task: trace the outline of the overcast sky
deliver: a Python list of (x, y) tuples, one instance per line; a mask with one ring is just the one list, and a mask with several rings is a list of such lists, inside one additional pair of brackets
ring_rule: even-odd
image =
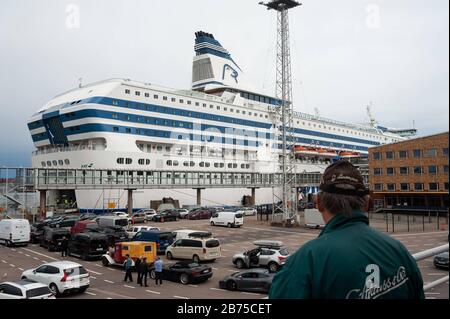
[[(77, 86), (80, 76), (85, 83), (116, 77), (122, 77), (182, 89), (190, 87), (194, 39), (194, 32), (201, 30), (212, 33), (230, 53), (258, 89), (267, 94), (274, 93), (276, 28), (276, 14), (258, 5), (259, 0), (174, 0), (170, 1), (138, 0), (0, 0), (0, 165), (30, 165), (30, 153), (34, 148), (26, 124), (28, 118), (54, 96)], [(414, 121), (422, 136), (448, 130), (449, 98), (449, 0), (372, 0), (303, 0), (303, 6), (290, 11), (291, 45), (295, 110), (311, 113), (317, 108), (322, 116), (334, 119), (359, 123), (368, 121), (365, 106), (372, 101), (374, 116), (383, 125), (397, 127), (411, 127)]]

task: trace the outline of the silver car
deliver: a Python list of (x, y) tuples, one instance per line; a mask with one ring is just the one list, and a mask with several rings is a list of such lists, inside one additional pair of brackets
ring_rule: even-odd
[(269, 271), (273, 273), (278, 271), (285, 263), (290, 254), (288, 250), (284, 247), (282, 241), (277, 241), (259, 240), (252, 243), (256, 246), (256, 248), (242, 253), (235, 254), (232, 259), (233, 264), (235, 264), (238, 269), (246, 268), (259, 267), (268, 267)]

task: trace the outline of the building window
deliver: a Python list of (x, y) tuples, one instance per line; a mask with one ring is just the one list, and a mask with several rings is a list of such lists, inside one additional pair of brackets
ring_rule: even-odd
[(415, 166), (414, 169), (414, 174), (420, 174), (424, 173), (422, 171), (422, 167), (420, 166)]
[(381, 158), (381, 153), (379, 152), (375, 152), (377, 153), (373, 153), (373, 159), (376, 160), (380, 160)]
[(432, 165), (428, 166), (428, 173), (431, 174), (436, 174), (437, 172), (437, 166), (435, 165)]
[(179, 162), (175, 160), (173, 162), (173, 166), (178, 166), (179, 164)]
[(147, 98), (149, 98), (149, 93), (146, 93), (143, 95)]
[(125, 94), (130, 94), (130, 90), (128, 89), (126, 89), (125, 92)]
[(414, 190), (419, 191), (423, 190), (423, 187), (424, 189), (423, 183), (415, 183), (414, 186)]
[(130, 128), (126, 128), (126, 133), (131, 133), (131, 129)]
[(199, 102), (195, 102), (195, 106), (199, 106), (200, 105)]
[(382, 189), (382, 184), (380, 183), (376, 183), (378, 184), (374, 184), (374, 190), (377, 191), (381, 191)]
[(382, 168), (374, 168), (374, 175), (381, 175), (382, 173)]
[(191, 101), (189, 99), (187, 102), (188, 105), (191, 105)]
[(172, 96), (171, 101), (172, 102), (176, 102), (176, 98), (173, 98)]
[(428, 149), (426, 152), (426, 156), (429, 157), (436, 157), (437, 155), (437, 149)]
[(447, 182), (445, 183), (444, 184), (444, 189), (448, 191), (449, 189), (449, 183)]
[(448, 174), (449, 169), (449, 165), (444, 165), (443, 168), (444, 173), (447, 173)]
[(408, 156), (408, 152), (405, 150), (401, 151), (399, 151), (399, 158), (407, 158)]
[(394, 152), (390, 151), (389, 151), (385, 153), (386, 157), (386, 159), (393, 159), (394, 157)]
[(400, 173), (401, 175), (405, 175), (408, 174), (408, 167), (400, 167)]
[(124, 164), (124, 158), (117, 158), (117, 163), (120, 164)]
[(387, 186), (387, 190), (390, 191), (395, 191), (396, 187), (396, 184), (394, 183), (388, 183)]
[(135, 91), (135, 94), (136, 96), (140, 96), (140, 92), (139, 91)]
[(139, 165), (144, 165), (145, 161), (145, 159), (139, 159), (138, 162)]
[(146, 165), (150, 165), (151, 162), (150, 159), (146, 159)]
[(119, 128), (117, 127), (113, 127), (113, 131), (115, 132), (119, 132)]
[(421, 150), (417, 149), (413, 150), (413, 157), (416, 158), (420, 158), (422, 153)]
[(448, 158), (449, 152), (449, 148), (443, 148), (443, 156), (447, 156)]
[(61, 165), (63, 165), (63, 163), (64, 165), (63, 160), (58, 160), (58, 164)]
[(435, 191), (439, 190), (439, 184), (437, 183), (429, 183), (429, 190), (431, 191)]
[(172, 161), (170, 160), (169, 159), (166, 163), (167, 166), (172, 166)]
[(166, 101), (168, 100), (167, 96), (163, 96), (163, 100)]
[(409, 184), (407, 183), (401, 183), (400, 186), (400, 190), (403, 191), (408, 191), (409, 189)]
[(70, 165), (70, 163), (69, 159), (65, 159), (64, 162), (66, 165)]
[(386, 169), (387, 175), (394, 175), (395, 173), (395, 168), (391, 167), (389, 167)]
[(132, 164), (132, 159), (130, 158), (126, 158), (125, 163), (125, 164), (130, 165)]

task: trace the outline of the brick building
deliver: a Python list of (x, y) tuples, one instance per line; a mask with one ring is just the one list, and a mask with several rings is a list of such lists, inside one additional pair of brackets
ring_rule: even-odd
[(449, 136), (446, 132), (429, 136), (418, 138), (372, 148), (369, 149), (369, 182), (375, 208), (393, 208), (401, 206), (406, 206), (414, 208), (449, 208)]

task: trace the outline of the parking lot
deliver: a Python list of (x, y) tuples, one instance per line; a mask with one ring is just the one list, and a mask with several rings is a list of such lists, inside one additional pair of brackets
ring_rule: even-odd
[[(80, 263), (90, 272), (91, 283), (90, 287), (85, 293), (66, 296), (61, 298), (70, 298), (91, 299), (95, 298), (108, 299), (176, 298), (181, 299), (204, 299), (208, 298), (219, 299), (259, 299), (264, 298), (268, 295), (249, 292), (227, 291), (219, 288), (219, 280), (237, 270), (231, 261), (231, 257), (236, 253), (252, 248), (252, 241), (262, 239), (281, 240), (292, 253), (306, 242), (314, 238), (319, 234), (319, 230), (313, 230), (271, 227), (268, 223), (256, 221), (256, 217), (246, 217), (246, 224), (240, 228), (214, 227), (209, 225), (209, 220), (181, 220), (176, 222), (158, 223), (146, 223), (159, 227), (163, 230), (189, 229), (209, 231), (221, 242), (223, 257), (210, 264), (213, 268), (213, 277), (206, 282), (193, 285), (183, 285), (179, 283), (165, 281), (163, 285), (158, 288), (149, 277), (149, 287), (141, 287), (136, 284), (137, 273), (133, 273), (133, 283), (123, 283), (124, 272), (119, 268), (104, 267), (100, 260), (86, 261), (71, 257), (63, 258)], [(23, 270), (36, 267), (46, 262), (61, 260), (60, 252), (49, 252), (38, 245), (29, 245), (25, 247), (8, 248), (0, 245), (0, 268), (1, 282), (18, 280)], [(404, 233), (395, 234), (392, 236), (401, 241), (412, 254), (417, 252), (448, 243), (448, 231), (438, 231), (436, 232)], [(431, 258), (419, 262), (424, 282), (427, 283), (448, 275), (448, 271), (435, 268)], [(449, 299), (449, 293), (448, 282), (426, 293), (426, 297), (432, 299)]]

